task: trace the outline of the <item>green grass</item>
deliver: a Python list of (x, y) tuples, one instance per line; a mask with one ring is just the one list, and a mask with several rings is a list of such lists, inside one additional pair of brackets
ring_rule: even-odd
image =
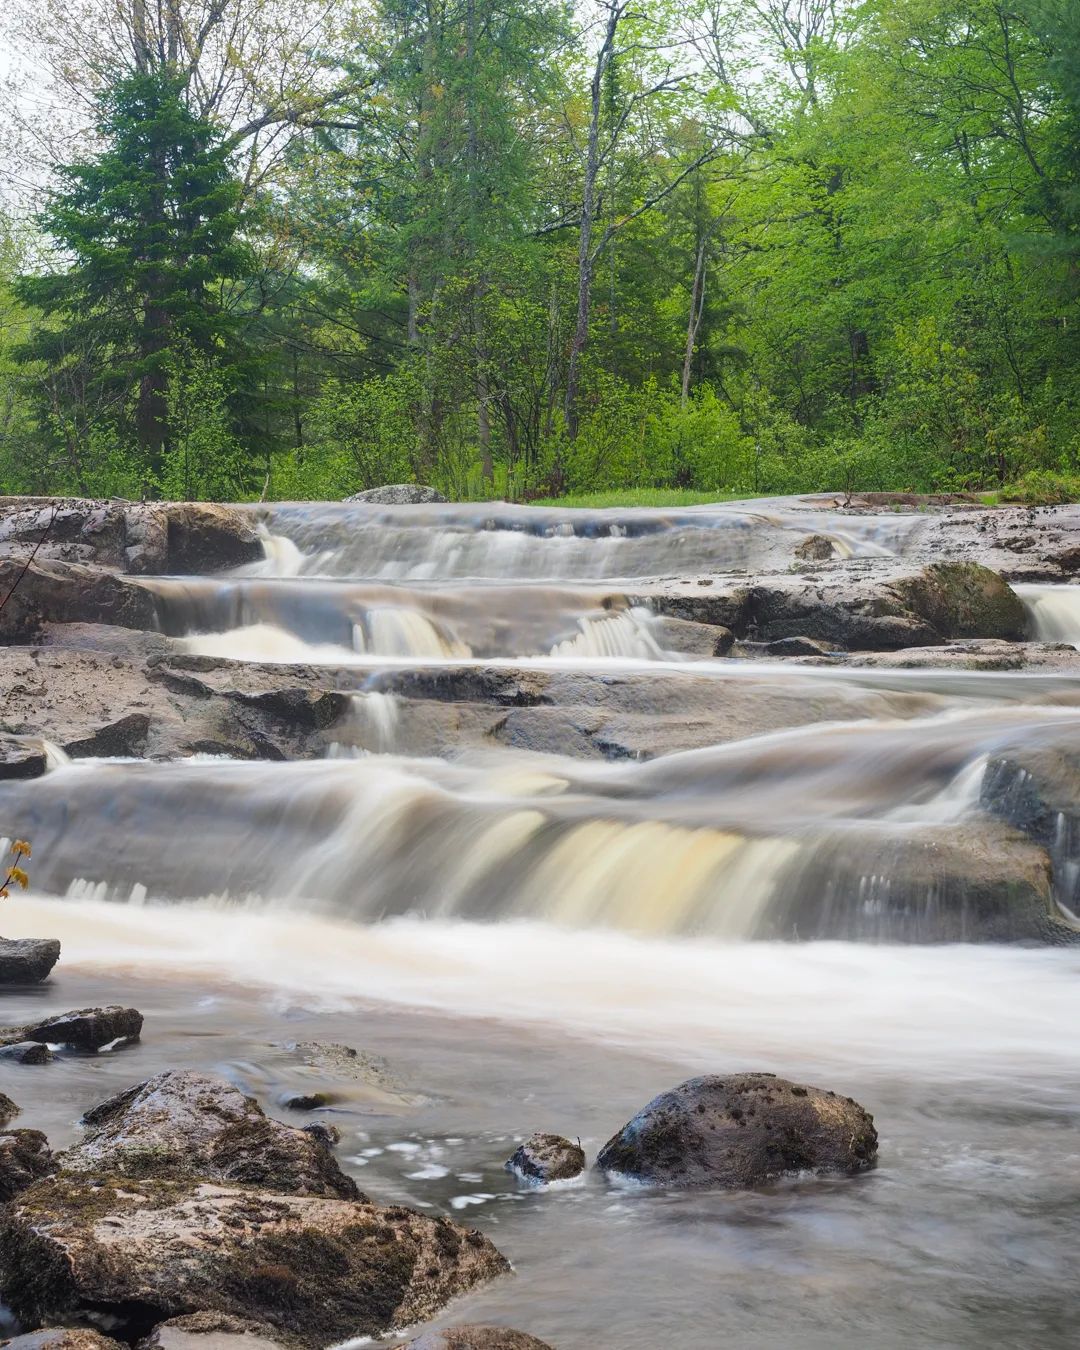
[(632, 488), (571, 495), (556, 498), (546, 498), (533, 501), (530, 505), (597, 509), (623, 507), (682, 507), (745, 499), (745, 494), (654, 488)]

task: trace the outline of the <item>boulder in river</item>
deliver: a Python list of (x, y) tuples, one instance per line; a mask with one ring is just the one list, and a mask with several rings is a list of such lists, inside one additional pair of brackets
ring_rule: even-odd
[(48, 1062), (53, 1058), (51, 1049), (44, 1043), (25, 1040), (17, 1040), (7, 1044), (0, 1044), (0, 1062), (16, 1063), (24, 1065), (40, 1065)]
[(383, 486), (355, 493), (345, 498), (346, 503), (367, 503), (381, 505), (410, 505), (447, 503), (447, 498), (437, 490), (428, 486), (412, 484), (397, 484)]
[(0, 1133), (0, 1203), (6, 1203), (37, 1181), (49, 1175), (56, 1170), (46, 1136), (38, 1130), (18, 1129)]
[(557, 1134), (537, 1132), (524, 1141), (506, 1163), (506, 1168), (526, 1180), (542, 1184), (573, 1178), (581, 1174), (585, 1167), (585, 1153), (580, 1146)]
[(427, 1331), (404, 1346), (402, 1350), (552, 1350), (551, 1346), (528, 1334), (507, 1327), (484, 1325), (461, 1325), (442, 1329)]
[(163, 508), (167, 524), (167, 566), (163, 569), (173, 574), (203, 574), (218, 571), (259, 560), (264, 555), (254, 517), (233, 507), (215, 503), (168, 503)]
[(324, 1140), (305, 1130), (293, 1128), (265, 1116), (258, 1103), (222, 1079), (192, 1071), (166, 1071), (92, 1108), (83, 1118), (88, 1131), (84, 1140), (61, 1156), (65, 1171), (124, 1177), (153, 1177), (159, 1180), (201, 1179), (253, 1186), (298, 1195), (362, 1199), (354, 1181), (342, 1172)]
[(20, 1113), (20, 1109), (16, 1103), (4, 1093), (0, 1093), (0, 1129), (4, 1128)]
[(756, 1186), (788, 1174), (803, 1172), (853, 1174), (873, 1166), (877, 1152), (877, 1136), (872, 1117), (855, 1101), (826, 1090), (795, 1084), (765, 1072), (695, 1077), (653, 1099), (602, 1148), (596, 1163), (601, 1170), (643, 1183), (680, 1188), (707, 1186), (734, 1189)]
[(0, 1029), (0, 1040), (7, 1038), (51, 1044), (61, 1044), (85, 1051), (96, 1051), (116, 1041), (130, 1042), (139, 1039), (143, 1023), (143, 1015), (133, 1008), (111, 1006), (72, 1011), (17, 1029), (17, 1037)]
[(53, 939), (0, 939), (0, 985), (30, 985), (40, 983), (46, 979), (59, 959), (61, 950), (60, 941)]
[(214, 1311), (268, 1322), (287, 1344), (315, 1349), (353, 1337), (372, 1336), (432, 1318), (449, 1300), (510, 1269), (506, 1261), (480, 1232), (400, 1207), (382, 1208), (365, 1202), (281, 1194), (195, 1182), (86, 1178), (67, 1174), (45, 1180), (21, 1194), (0, 1216), (0, 1287), (15, 1316), (28, 1327), (78, 1320), (90, 1313), (116, 1318), (117, 1334), (132, 1342), (159, 1322), (195, 1312)]

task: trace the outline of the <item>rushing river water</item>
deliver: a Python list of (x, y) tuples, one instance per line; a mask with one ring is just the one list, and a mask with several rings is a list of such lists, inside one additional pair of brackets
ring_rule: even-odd
[[(25, 1118), (62, 1146), (87, 1105), (163, 1067), (189, 1065), (224, 1072), (275, 1110), (284, 1092), (327, 1085), (326, 1073), (304, 1065), (304, 1042), (343, 1042), (376, 1058), (362, 1078), (334, 1083), (341, 1162), (376, 1199), (433, 1207), (484, 1227), (519, 1272), (449, 1309), (442, 1321), (504, 1320), (571, 1350), (851, 1348), (1072, 1346), (1075, 1342), (1080, 1143), (1077, 946), (901, 945), (937, 934), (942, 905), (958, 904), (958, 937), (969, 931), (953, 873), (1029, 865), (1015, 841), (989, 852), (997, 824), (979, 808), (985, 765), (1012, 748), (1080, 747), (1080, 677), (1065, 673), (842, 669), (728, 661), (671, 652), (655, 612), (633, 602), (643, 580), (776, 564), (808, 532), (822, 533), (847, 557), (904, 553), (924, 525), (918, 516), (848, 517), (744, 504), (682, 512), (553, 513), (506, 507), (372, 508), (296, 505), (265, 512), (266, 561), (224, 578), (152, 578), (163, 631), (191, 654), (349, 666), (370, 682), (353, 699), (357, 735), (306, 763), (57, 761), (45, 778), (0, 790), (6, 820), (35, 840), (34, 895), (8, 902), (5, 932), (59, 935), (65, 957), (50, 987), (4, 1001), (11, 1022), (45, 1009), (113, 1002), (138, 1005), (148, 1020), (140, 1046), (3, 1075)], [(615, 1188), (597, 1178), (542, 1194), (521, 1189), (500, 1167), (520, 1137), (542, 1128), (580, 1137), (590, 1156), (645, 1100), (694, 1072), (764, 1069), (852, 1094), (877, 1117), (881, 1164), (858, 1180), (796, 1181), (750, 1194), (668, 1194)], [(644, 709), (734, 704), (748, 692), (807, 703), (828, 696), (832, 717), (722, 744), (616, 763), (489, 744), (448, 756), (405, 751), (414, 706), (381, 684), (386, 671), (490, 673), (504, 668), (569, 681), (583, 699), (630, 686)], [(1080, 643), (1080, 589), (1020, 588), (1039, 637)], [(1065, 923), (1075, 900), (1064, 853), (1047, 907)]]

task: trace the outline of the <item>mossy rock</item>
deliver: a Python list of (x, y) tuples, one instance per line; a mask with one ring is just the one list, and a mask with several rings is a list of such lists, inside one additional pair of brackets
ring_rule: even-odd
[(929, 565), (919, 575), (894, 582), (892, 587), (914, 613), (932, 626), (943, 639), (986, 638), (1020, 641), (1027, 637), (1027, 619), (1023, 604), (1011, 587), (996, 572), (976, 562), (943, 562)]

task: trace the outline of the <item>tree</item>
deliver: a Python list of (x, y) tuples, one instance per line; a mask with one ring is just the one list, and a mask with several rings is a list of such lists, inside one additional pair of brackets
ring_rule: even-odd
[(94, 159), (57, 168), (59, 185), (41, 216), (41, 227), (55, 243), (58, 270), (20, 280), (20, 297), (41, 309), (49, 320), (23, 352), (28, 360), (41, 359), (63, 369), (80, 363), (82, 352), (94, 354), (85, 381), (96, 398), (104, 393), (118, 426), (124, 427), (129, 414), (141, 470), (151, 480), (160, 475), (169, 437), (168, 378), (170, 355), (179, 344), (227, 369), (236, 359), (237, 314), (230, 304), (229, 285), (252, 274), (253, 255), (242, 234), (241, 192), (219, 130), (189, 109), (183, 97), (183, 78), (161, 69), (124, 77), (102, 97), (98, 133), (105, 148)]

